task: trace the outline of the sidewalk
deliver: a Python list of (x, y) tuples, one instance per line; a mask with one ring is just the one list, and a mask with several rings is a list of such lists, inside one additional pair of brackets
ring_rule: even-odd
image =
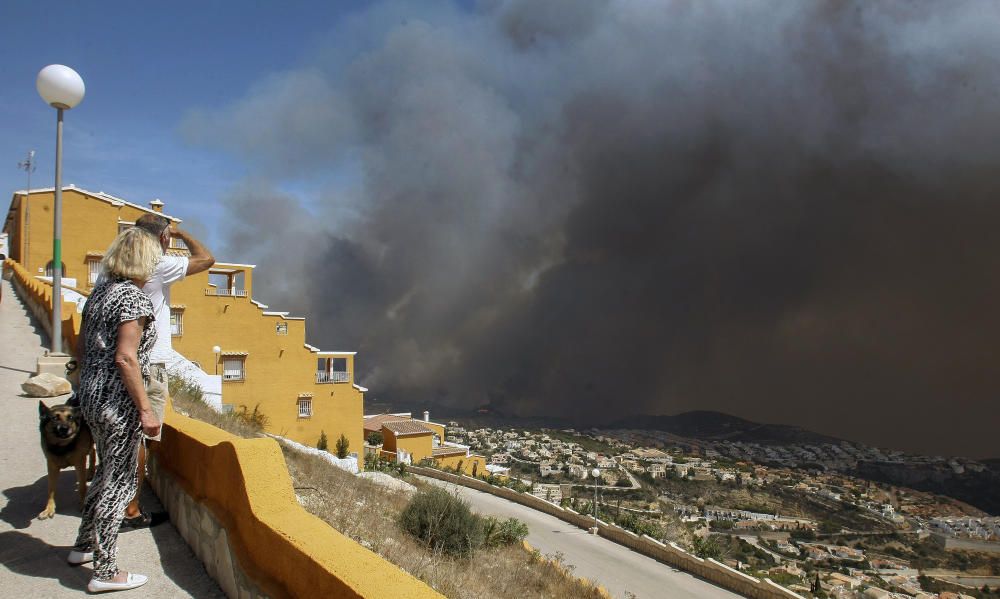
[[(37, 520), (36, 516), (44, 507), (46, 491), (46, 463), (40, 446), (38, 427), (38, 399), (23, 396), (19, 385), (33, 373), (37, 357), (41, 355), (47, 341), (33, 325), (24, 306), (8, 282), (4, 280), (0, 305), (0, 567), (0, 595), (11, 597), (55, 598), (84, 596), (91, 573), (91, 566), (70, 567), (64, 560), (75, 538), (79, 522), (74, 470), (62, 471), (56, 497), (58, 514), (50, 520)], [(225, 597), (172, 525), (165, 524), (155, 528), (125, 532), (119, 538), (119, 567), (148, 575), (151, 580), (139, 590), (111, 595), (166, 599), (179, 597), (220, 598)], [(144, 491), (143, 504), (147, 509), (162, 509), (147, 485)], [(67, 397), (45, 399), (47, 406), (62, 403)]]

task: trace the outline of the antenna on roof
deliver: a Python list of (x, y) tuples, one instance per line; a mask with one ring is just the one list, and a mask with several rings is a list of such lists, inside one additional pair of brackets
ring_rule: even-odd
[(27, 175), (27, 193), (30, 194), (30, 188), (31, 174), (36, 170), (36, 166), (34, 158), (35, 156), (35, 150), (30, 150), (25, 160), (18, 163), (18, 169), (26, 171)]

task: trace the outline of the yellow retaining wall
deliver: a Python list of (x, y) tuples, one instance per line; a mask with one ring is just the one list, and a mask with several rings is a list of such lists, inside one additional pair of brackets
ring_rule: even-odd
[[(3, 269), (11, 271), (11, 283), (45, 331), (51, 338), (52, 294), (53, 289), (51, 284), (35, 278), (19, 263), (9, 258), (3, 262)], [(62, 329), (64, 344), (64, 353), (74, 354), (75, 348), (81, 325), (81, 315), (77, 313), (76, 303), (64, 301), (62, 305)]]
[(169, 413), (164, 427), (163, 440), (156, 453), (158, 467), (174, 476), (194, 500), (207, 506), (227, 531), (229, 543), (243, 570), (270, 597), (422, 598), (443, 597), (425, 584), (346, 537), (303, 509), (297, 502), (280, 447), (271, 438), (243, 439), (176, 413)]
[(489, 473), (486, 469), (486, 460), (484, 456), (473, 454), (468, 456), (462, 455), (448, 456), (435, 458), (434, 460), (438, 468), (448, 468), (454, 470), (461, 464), (462, 472), (468, 476), (481, 477), (486, 477)]
[[(226, 530), (229, 545), (241, 569), (256, 586), (273, 598), (296, 597), (427, 599), (444, 597), (424, 583), (346, 537), (298, 505), (280, 446), (272, 439), (242, 439), (209, 425), (167, 410), (161, 443), (157, 445), (154, 456), (157, 469), (169, 473), (195, 502), (207, 507)], [(31, 311), (41, 320), (50, 312), (51, 286), (30, 276), (20, 264), (9, 259), (3, 265), (12, 272), (12, 282)], [(72, 342), (67, 338), (67, 348), (74, 348), (80, 322), (73, 303), (64, 303), (64, 329), (73, 332)]]

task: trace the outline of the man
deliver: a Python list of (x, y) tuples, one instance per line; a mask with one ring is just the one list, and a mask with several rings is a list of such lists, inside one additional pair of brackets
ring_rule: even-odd
[[(145, 214), (136, 221), (136, 226), (145, 230), (158, 237), (164, 252), (152, 276), (142, 289), (152, 301), (157, 337), (150, 355), (150, 378), (147, 384), (147, 395), (161, 423), (168, 394), (166, 366), (172, 355), (170, 320), (170, 286), (186, 277), (209, 269), (216, 261), (204, 245), (189, 234), (172, 225), (168, 219), (158, 214)], [(128, 505), (122, 527), (127, 528), (140, 528), (150, 526), (156, 523), (150, 514), (141, 510), (139, 500), (145, 474), (146, 450), (144, 442), (139, 448), (138, 463), (138, 482), (136, 495)], [(180, 238), (190, 252), (190, 257), (166, 255), (172, 237)], [(155, 437), (146, 437), (147, 440), (160, 441), (160, 434)]]

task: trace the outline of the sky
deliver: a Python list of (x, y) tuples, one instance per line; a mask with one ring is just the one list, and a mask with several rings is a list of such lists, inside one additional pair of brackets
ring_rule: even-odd
[(357, 377), (378, 400), (469, 408), (486, 405), (510, 415), (566, 417), (582, 425), (600, 425), (625, 414), (718, 410), (761, 422), (792, 424), (839, 437), (917, 452), (998, 458), (1000, 299), (1000, 202), (1000, 7), (993, 2), (757, 2), (658, 0), (482, 0), (467, 2), (373, 2), (171, 3), (149, 8), (130, 3), (7, 2), (0, 9), (0, 151), (10, 166), (0, 169), (3, 189), (23, 189), (26, 175), (14, 168), (30, 148), (39, 151), (35, 182), (51, 186), (54, 113), (36, 95), (33, 77), (44, 64), (64, 63), (78, 70), (89, 87), (84, 102), (66, 115), (64, 182), (142, 203), (158, 197), (224, 260), (257, 264), (254, 295), (269, 306), (309, 317), (308, 342), (325, 349), (359, 351)]

